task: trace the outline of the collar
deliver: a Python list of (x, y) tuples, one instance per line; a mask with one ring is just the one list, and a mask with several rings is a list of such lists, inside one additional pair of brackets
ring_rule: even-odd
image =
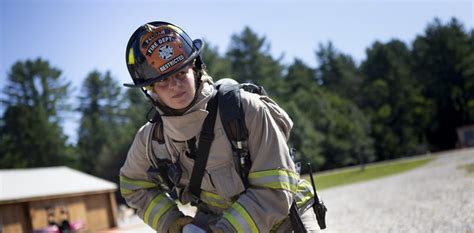
[(198, 95), (194, 103), (183, 115), (175, 116), (162, 116), (163, 126), (163, 131), (164, 135), (168, 136), (177, 141), (186, 141), (199, 134), (202, 128), (203, 123), (209, 112), (206, 109), (207, 104), (215, 90), (213, 85), (207, 82), (203, 82), (197, 93)]

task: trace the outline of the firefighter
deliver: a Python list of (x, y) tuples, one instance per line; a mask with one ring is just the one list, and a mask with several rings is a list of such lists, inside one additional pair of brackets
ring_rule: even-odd
[[(126, 60), (128, 69), (134, 83), (123, 84), (128, 87), (140, 88), (156, 109), (156, 116), (138, 130), (123, 166), (120, 171), (120, 185), (121, 193), (128, 205), (137, 210), (137, 214), (147, 224), (158, 232), (182, 232), (183, 227), (188, 224), (193, 224), (208, 232), (291, 232), (293, 228), (288, 216), (293, 201), (297, 204), (304, 227), (309, 231), (315, 231), (317, 227), (315, 215), (311, 209), (313, 195), (309, 182), (300, 179), (288, 150), (286, 133), (291, 129), (292, 122), (282, 130), (273, 119), (269, 112), (271, 103), (258, 95), (241, 91), (241, 101), (245, 114), (245, 124), (248, 129), (248, 149), (251, 161), (248, 176), (248, 188), (244, 183), (238, 171), (231, 145), (224, 130), (218, 113), (213, 127), (214, 137), (208, 152), (208, 157), (199, 187), (199, 196), (194, 195), (190, 189), (192, 176), (204, 121), (212, 113), (206, 108), (216, 92), (212, 78), (208, 75), (201, 57), (203, 43), (200, 39), (193, 40), (179, 27), (170, 23), (156, 21), (142, 25), (132, 34), (126, 49)], [(185, 216), (176, 205), (178, 201), (183, 204), (191, 203), (197, 207), (195, 216)]]

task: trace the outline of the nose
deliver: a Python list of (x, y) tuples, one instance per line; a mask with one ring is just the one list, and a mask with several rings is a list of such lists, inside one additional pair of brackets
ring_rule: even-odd
[(183, 84), (183, 80), (179, 80), (181, 79), (175, 77), (171, 77), (170, 87), (181, 87)]

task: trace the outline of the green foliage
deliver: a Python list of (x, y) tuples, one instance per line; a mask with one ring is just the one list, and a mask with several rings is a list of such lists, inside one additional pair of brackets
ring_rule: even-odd
[[(307, 99), (312, 98), (312, 93), (303, 87), (311, 87), (316, 88), (314, 81), (314, 70), (307, 66), (300, 60), (296, 59), (293, 64), (288, 68), (288, 72), (284, 79), (285, 86), (282, 95), (282, 99), (279, 103), (287, 112), (292, 117), (294, 124), (289, 142), (290, 145), (297, 150), (296, 160), (306, 163), (310, 162), (314, 167), (318, 168), (322, 166), (325, 162), (320, 145), (323, 139), (323, 135), (316, 128), (313, 122), (314, 118), (307, 114), (300, 106), (298, 99)], [(303, 166), (303, 170), (308, 169)]]
[[(317, 168), (321, 168), (325, 169), (343, 166), (358, 163), (362, 157), (365, 161), (373, 161), (372, 140), (369, 135), (370, 129), (370, 125), (368, 121), (355, 104), (348, 100), (322, 89), (316, 82), (314, 69), (309, 68), (299, 60), (295, 60), (294, 64), (289, 67), (287, 76), (285, 78), (287, 85), (284, 99), (290, 102), (285, 108), (294, 119), (295, 125), (290, 142), (301, 151), (301, 158), (306, 162), (310, 162)], [(303, 167), (304, 172), (307, 168)]]
[(410, 69), (411, 61), (410, 52), (407, 47), (403, 42), (397, 40), (393, 40), (385, 44), (376, 41), (367, 51), (367, 59), (362, 63), (361, 68), (364, 78), (361, 90), (362, 95), (359, 101), (365, 112), (370, 116), (373, 129), (372, 135), (375, 140), (376, 153), (379, 160), (383, 160), (407, 156), (417, 153), (417, 148), (421, 145), (425, 143), (424, 134), (424, 129), (427, 124), (430, 107), (428, 100), (422, 96), (421, 89)]
[(219, 55), (217, 47), (213, 47), (210, 43), (206, 41), (204, 49), (202, 53), (203, 59), (204, 63), (205, 61), (207, 72), (208, 70), (209, 75), (215, 79), (215, 81), (222, 78), (231, 78), (230, 63), (226, 58)]
[(36, 167), (56, 165), (63, 164), (66, 160), (66, 137), (62, 132), (59, 122), (60, 121), (59, 112), (64, 110), (68, 107), (63, 100), (67, 96), (69, 85), (61, 76), (61, 71), (55, 68), (50, 66), (48, 62), (39, 58), (33, 61), (29, 60), (23, 62), (19, 61), (13, 65), (9, 74), (7, 83), (3, 91), (4, 95), (8, 98), (1, 100), (6, 107), (3, 117), (3, 123), (0, 127), (0, 160), (1, 168), (13, 168)]
[(93, 71), (88, 76), (83, 83), (82, 91), (83, 95), (79, 97), (80, 105), (78, 110), (82, 115), (79, 131), (77, 144), (80, 160), (81, 170), (92, 174), (99, 175), (104, 168), (104, 164), (109, 160), (110, 156), (116, 155), (117, 143), (121, 141), (121, 124), (123, 121), (121, 114), (120, 87), (112, 78), (108, 72), (103, 75), (97, 71)]
[(136, 131), (144, 124), (149, 120), (153, 118), (155, 112), (152, 108), (152, 103), (146, 98), (144, 94), (140, 89), (136, 88), (128, 88), (126, 91), (122, 101), (124, 103), (124, 107), (122, 115), (125, 116), (125, 122), (124, 127), (128, 127), (127, 132), (128, 130), (132, 140)]
[(264, 86), (270, 96), (274, 97), (281, 93), (283, 87), (282, 72), (283, 68), (277, 60), (273, 59), (269, 52), (270, 46), (267, 42), (265, 37), (260, 37), (254, 32), (250, 28), (246, 27), (239, 35), (233, 35), (231, 39), (231, 44), (229, 49), (226, 54), (226, 58), (230, 61), (231, 65), (232, 77), (239, 82), (252, 82)]
[(319, 66), (317, 70), (317, 74), (316, 79), (319, 84), (326, 89), (342, 97), (352, 99), (357, 99), (360, 84), (362, 80), (361, 79), (356, 65), (351, 56), (340, 53), (335, 49), (330, 41), (326, 46), (322, 44), (319, 45), (319, 49), (316, 53), (316, 55)]
[(472, 33), (466, 32), (460, 22), (455, 19), (453, 19), (444, 26), (438, 18), (434, 22), (429, 24), (423, 35), (418, 36), (413, 44), (413, 48), (412, 55), (414, 59), (413, 70), (416, 74), (416, 78), (423, 86), (423, 95), (433, 102), (433, 113), (430, 119), (427, 129), (427, 136), (431, 144), (432, 149), (436, 150), (443, 149), (449, 149), (455, 147), (457, 139), (456, 132), (457, 127), (474, 123), (474, 118), (472, 118), (472, 103), (474, 96), (473, 79), (474, 81), (474, 48), (472, 40)]

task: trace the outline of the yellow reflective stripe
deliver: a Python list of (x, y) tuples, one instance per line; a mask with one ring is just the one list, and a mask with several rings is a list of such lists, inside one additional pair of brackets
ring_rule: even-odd
[(287, 176), (296, 179), (296, 180), (299, 179), (299, 175), (298, 174), (291, 171), (275, 169), (276, 170), (270, 170), (254, 172), (249, 173), (249, 179), (261, 178), (262, 177), (274, 176), (278, 175), (279, 176)]
[(140, 180), (135, 180), (128, 178), (124, 176), (120, 176), (120, 190), (122, 195), (124, 196), (129, 195), (140, 189), (145, 189), (149, 188), (156, 187), (156, 184), (148, 181)]
[(231, 225), (235, 228), (236, 232), (244, 232), (240, 225), (241, 224), (238, 224), (236, 219), (230, 214), (227, 212), (223, 214), (224, 219), (225, 219), (231, 223)]
[(278, 182), (275, 182), (271, 183), (267, 183), (259, 185), (261, 186), (274, 189), (284, 189), (294, 193), (297, 188), (297, 186), (296, 185), (292, 185), (288, 183)]
[(201, 195), (215, 199), (218, 199), (225, 200), (217, 194), (210, 192), (202, 190), (201, 193)]
[(122, 184), (126, 184), (138, 186), (142, 188), (149, 188), (156, 187), (156, 184), (152, 182), (141, 180), (135, 180), (128, 178), (124, 176), (120, 176), (120, 183)]
[(226, 209), (230, 207), (232, 203), (228, 201), (216, 194), (210, 192), (204, 191), (202, 191), (201, 194), (201, 200), (207, 204), (221, 209)]
[(123, 188), (120, 188), (120, 191), (122, 195), (128, 195), (134, 193), (135, 191)]
[(291, 171), (283, 170), (267, 170), (265, 171), (251, 172), (249, 175), (249, 181), (251, 185), (264, 187), (276, 189), (284, 189), (294, 193), (298, 190), (297, 182), (298, 184), (299, 175)]
[(134, 52), (133, 48), (130, 48), (128, 56), (128, 63), (129, 65), (133, 65), (135, 63)]
[(157, 195), (150, 203), (146, 209), (143, 219), (145, 222), (147, 224), (156, 230), (158, 226), (158, 222), (160, 218), (166, 211), (176, 204), (167, 198), (166, 193), (162, 193), (162, 194)]
[(237, 231), (238, 232), (259, 232), (259, 231), (255, 223), (244, 207), (243, 207), (237, 202), (235, 202), (230, 209), (230, 210), (225, 212), (223, 216), (226, 220), (228, 220)]
[(312, 188), (310, 183), (306, 180), (303, 180), (303, 178), (298, 186), (298, 190), (297, 193), (295, 197), (297, 205), (297, 207), (301, 207), (305, 204), (314, 196)]

